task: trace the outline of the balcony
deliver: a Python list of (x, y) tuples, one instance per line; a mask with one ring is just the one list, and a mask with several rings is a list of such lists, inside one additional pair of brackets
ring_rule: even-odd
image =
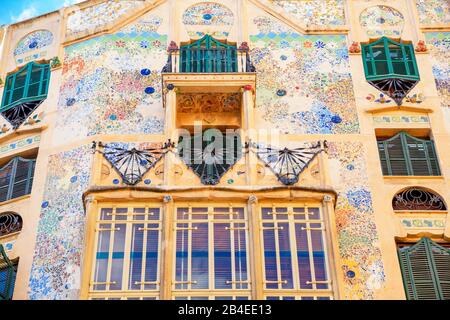
[(194, 73), (198, 74), (235, 73), (255, 73), (255, 68), (251, 62), (248, 45), (243, 42), (239, 48), (234, 44), (222, 42), (207, 35), (198, 41), (182, 44), (179, 49), (175, 42), (171, 42), (168, 51), (169, 56), (166, 66), (163, 68), (162, 73), (185, 73), (189, 74)]

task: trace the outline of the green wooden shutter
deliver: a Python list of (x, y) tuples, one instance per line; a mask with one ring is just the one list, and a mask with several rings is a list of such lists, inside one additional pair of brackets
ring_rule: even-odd
[(399, 134), (392, 138), (385, 141), (383, 141), (384, 145), (385, 156), (386, 162), (386, 167), (388, 171), (388, 175), (397, 176), (402, 176), (409, 175), (408, 164), (406, 157), (406, 153), (403, 144), (402, 136)]
[(450, 250), (443, 248), (432, 241), (428, 238), (422, 238), (416, 245), (399, 249), (399, 256), (406, 293), (409, 300), (433, 300), (450, 299)]
[(0, 300), (11, 300), (13, 293), (16, 274), (16, 269), (13, 263), (9, 260), (3, 247), (0, 243)]

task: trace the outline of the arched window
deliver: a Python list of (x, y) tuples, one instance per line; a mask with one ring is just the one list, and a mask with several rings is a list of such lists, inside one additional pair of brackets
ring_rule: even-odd
[(2, 202), (20, 197), (31, 193), (36, 159), (25, 159), (20, 157), (16, 157), (0, 169), (0, 202)]
[(416, 138), (404, 132), (401, 132), (388, 140), (378, 140), (378, 147), (383, 173), (386, 176), (439, 176), (441, 173), (433, 141)]
[(50, 64), (39, 64), (35, 62), (31, 62), (16, 72), (8, 75), (5, 82), (5, 87), (0, 111), (13, 126), (17, 127), (46, 99), (47, 95), (50, 76)]
[(22, 229), (22, 224), (23, 224), (21, 216), (15, 213), (11, 212), (7, 212), (5, 213), (1, 213), (0, 216), (0, 238), (20, 232)]
[(181, 59), (180, 61), (181, 65), (180, 72), (210, 73), (233, 72), (237, 72), (238, 67), (237, 62), (237, 49), (236, 45), (230, 45), (215, 39), (209, 35), (205, 35), (202, 39), (187, 45), (181, 46)]
[(428, 238), (422, 238), (416, 245), (401, 245), (398, 251), (400, 262), (406, 292), (408, 300), (450, 300), (450, 249), (437, 244)]
[(445, 204), (443, 199), (437, 194), (431, 191), (418, 187), (414, 187), (403, 190), (402, 192), (396, 194), (392, 201), (393, 209), (396, 211), (443, 211), (447, 210), (446, 204)]
[(400, 106), (403, 99), (414, 87), (420, 79), (420, 77), (414, 52), (414, 46), (410, 43), (404, 43), (396, 42), (386, 37), (383, 37), (372, 43), (362, 44), (363, 61), (366, 78), (369, 83), (395, 100)]

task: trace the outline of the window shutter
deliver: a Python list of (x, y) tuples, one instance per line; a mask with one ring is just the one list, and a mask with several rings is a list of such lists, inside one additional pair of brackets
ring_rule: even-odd
[(427, 176), (432, 175), (431, 166), (428, 160), (426, 146), (427, 148), (426, 142), (418, 139), (413, 138), (409, 136), (405, 135), (405, 143), (407, 148), (412, 171), (411, 174), (417, 176)]
[(9, 192), (13, 169), (14, 165), (14, 160), (7, 164), (7, 165), (0, 169), (0, 202), (3, 202), (8, 200), (8, 192)]
[(4, 249), (0, 243), (0, 300), (11, 300), (13, 293), (16, 274), (16, 268), (14, 264), (9, 260)]
[(14, 177), (14, 181), (11, 198), (17, 198), (25, 195), (29, 193), (28, 186), (31, 173), (30, 171), (33, 161), (18, 158), (17, 164)]
[(450, 250), (442, 247), (432, 242), (430, 243), (430, 249), (434, 264), (434, 267), (440, 289), (441, 295), (441, 299), (446, 300), (450, 300)]
[(399, 258), (403, 276), (404, 284), (408, 299), (413, 300), (431, 300), (450, 299), (450, 251), (438, 245), (427, 238), (423, 238), (416, 245), (399, 249)]
[(400, 134), (395, 137), (389, 140), (385, 141), (385, 147), (387, 151), (387, 155), (389, 159), (388, 167), (390, 167), (390, 174), (394, 176), (404, 176), (409, 174), (407, 161), (406, 160), (406, 156), (402, 141), (402, 137)]

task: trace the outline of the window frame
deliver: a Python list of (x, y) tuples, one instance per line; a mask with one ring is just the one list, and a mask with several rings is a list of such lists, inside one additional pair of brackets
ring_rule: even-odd
[[(0, 112), (4, 112), (13, 108), (17, 105), (23, 103), (45, 99), (48, 95), (48, 91), (51, 75), (51, 68), (49, 63), (40, 64), (35, 62), (30, 62), (15, 72), (10, 74), (6, 77)], [(15, 90), (16, 91), (15, 83), (19, 74), (26, 70), (27, 71), (23, 90), (22, 97), (12, 102)], [(29, 92), (31, 85), (34, 85), (39, 83), (38, 95), (34, 96), (29, 96)], [(30, 83), (34, 71), (40, 69), (40, 78), (39, 82)], [(48, 76), (44, 77), (45, 73)], [(43, 85), (45, 81), (45, 88)], [(7, 101), (7, 96), (9, 101)]]
[[(27, 159), (20, 156), (16, 156), (7, 163), (0, 168), (0, 171), (8, 166), (12, 163), (11, 175), (9, 180), (6, 199), (0, 203), (5, 202), (27, 196), (31, 194), (34, 181), (34, 176), (36, 165), (37, 158)], [(28, 162), (28, 169), (27, 176), (26, 180), (21, 181), (26, 181), (25, 194), (13, 198), (14, 187), (17, 183), (16, 178), (17, 169), (19, 161)]]
[[(262, 264), (262, 289), (265, 298), (286, 296), (293, 297), (297, 300), (303, 297), (327, 297), (333, 300), (335, 289), (333, 283), (333, 274), (331, 271), (332, 259), (331, 255), (333, 248), (329, 246), (328, 239), (329, 235), (325, 208), (318, 202), (305, 203), (299, 202), (297, 203), (283, 203), (267, 204), (261, 203), (258, 207), (258, 213), (261, 247), (261, 251), (260, 255)], [(265, 259), (264, 224), (273, 223), (275, 229), (280, 222), (289, 224), (289, 240), (291, 256), (291, 271), (293, 282), (293, 288), (282, 288), (282, 283), (278, 283), (278, 289), (267, 288), (266, 262)], [(306, 230), (311, 280), (311, 289), (301, 288), (298, 258), (297, 256), (298, 252), (295, 224), (304, 224), (311, 230)], [(325, 275), (328, 280), (324, 281), (316, 281), (315, 269), (311, 237), (311, 231), (317, 229), (310, 226), (321, 223), (321, 239), (324, 253)], [(286, 220), (268, 219), (262, 219), (263, 209), (272, 208), (272, 212), (276, 209), (287, 208), (287, 214), (288, 218)], [(317, 220), (306, 219), (306, 215), (310, 213), (309, 208), (313, 208), (318, 209), (319, 219)], [(305, 219), (295, 220), (293, 212), (293, 208), (305, 210)], [(283, 281), (280, 268), (277, 274), (278, 281)], [(318, 289), (317, 285), (328, 285), (328, 289)], [(281, 262), (277, 260), (278, 267)], [(277, 242), (279, 238), (274, 239)]]
[[(95, 214), (93, 225), (94, 231), (92, 251), (92, 263), (89, 267), (88, 299), (113, 300), (117, 299), (122, 300), (127, 300), (131, 298), (148, 299), (159, 299), (161, 290), (161, 270), (163, 255), (162, 248), (163, 212), (163, 208), (162, 204), (149, 205), (144, 203), (125, 202), (122, 206), (120, 203), (103, 203), (97, 207)], [(130, 281), (131, 265), (131, 260), (130, 256), (132, 244), (133, 225), (144, 224), (144, 229), (149, 225), (159, 225), (158, 230), (158, 248), (156, 278), (156, 283), (141, 283), (141, 289), (132, 290), (128, 289)], [(109, 224), (111, 226), (110, 231), (108, 249), (107, 270), (105, 286), (105, 290), (94, 289), (94, 285), (103, 285), (95, 282), (99, 239), (101, 225)], [(114, 248), (116, 225), (126, 224), (123, 255), (121, 285), (121, 290), (111, 290), (110, 285), (113, 283), (110, 281), (112, 276), (111, 272), (113, 261)], [(153, 221), (147, 218), (151, 214), (150, 210), (159, 210), (159, 219)], [(101, 217), (104, 209), (111, 210), (111, 220), (102, 220)], [(126, 216), (126, 220), (119, 220), (112, 218), (118, 215)], [(137, 220), (132, 218), (138, 215), (147, 217), (143, 220)], [(145, 285), (155, 285), (154, 289), (145, 290)], [(145, 209), (145, 213), (135, 213), (134, 209)], [(118, 213), (116, 209), (127, 209), (127, 213)], [(143, 232), (143, 250), (147, 232)], [(144, 264), (142, 263), (142, 270)]]
[[(411, 80), (420, 80), (420, 76), (414, 48), (413, 44), (409, 43), (403, 43), (394, 41), (386, 37), (383, 37), (374, 42), (365, 44), (361, 44), (362, 48), (362, 56), (365, 75), (367, 80), (371, 81), (376, 80), (381, 80), (387, 78), (399, 78)], [(402, 61), (406, 71), (406, 74), (400, 74), (395, 72), (393, 62), (396, 62), (391, 56), (391, 50), (394, 50), (388, 45), (394, 45), (401, 49), (402, 57), (399, 61)], [(377, 74), (376, 61), (383, 61), (387, 63), (388, 73), (382, 74)], [(379, 45), (384, 49), (385, 59), (381, 60), (377, 60), (374, 56), (373, 49)], [(408, 57), (406, 50), (409, 50), (411, 57), (409, 60)], [(414, 70), (410, 70), (410, 63), (411, 63)], [(373, 72), (369, 72), (369, 64), (372, 71)], [(370, 57), (366, 57), (368, 53)]]
[(5, 300), (12, 300), (14, 293), (15, 286), (17, 274), (17, 270), (19, 261), (18, 259), (10, 260), (7, 255), (5, 250), (2, 244), (0, 244), (0, 262), (2, 259), (6, 268), (0, 269), (0, 272), (4, 272), (9, 273), (5, 278), (5, 288), (4, 292), (9, 296), (0, 295), (0, 301)]
[[(442, 175), (441, 167), (434, 140), (430, 139), (428, 140), (417, 138), (403, 131), (401, 131), (388, 139), (381, 140), (377, 140), (377, 145), (383, 176), (387, 177), (396, 176), (408, 177), (421, 176), (414, 173), (413, 162), (422, 160), (427, 162), (428, 176), (433, 177), (438, 177)], [(400, 136), (401, 147), (403, 154), (403, 159), (405, 163), (407, 175), (392, 174), (392, 165), (388, 147), (389, 143), (398, 138)], [(425, 148), (424, 147), (425, 158), (411, 158), (407, 138), (413, 139), (419, 143), (424, 144)], [(432, 162), (435, 162), (437, 172), (434, 175), (433, 171)], [(429, 153), (429, 146), (434, 154), (432, 158)], [(384, 172), (383, 163), (386, 165), (387, 173)], [(384, 158), (380, 157), (382, 152), (384, 152)], [(380, 149), (382, 145), (383, 150)]]
[[(172, 241), (172, 259), (173, 269), (171, 290), (173, 299), (181, 297), (207, 297), (234, 296), (246, 296), (251, 297), (252, 285), (250, 246), (250, 224), (247, 207), (242, 203), (225, 204), (219, 202), (210, 204), (206, 203), (198, 203), (192, 204), (179, 202), (175, 205), (173, 210), (173, 224), (171, 227), (174, 231)], [(188, 228), (192, 228), (192, 225), (205, 223), (208, 225), (208, 240), (214, 237), (214, 228), (215, 224), (230, 224), (230, 228), (234, 228), (231, 225), (240, 224), (244, 224), (244, 227), (236, 227), (240, 230), (244, 230), (245, 238), (245, 251), (246, 273), (247, 279), (245, 282), (248, 288), (237, 288), (237, 283), (231, 283), (231, 289), (215, 288), (215, 274), (214, 261), (215, 257), (214, 252), (214, 241), (208, 241), (208, 289), (200, 289), (192, 288), (192, 284), (187, 284), (187, 289), (180, 289), (176, 287), (177, 283), (176, 264), (177, 266), (177, 225), (188, 225)], [(230, 214), (233, 209), (243, 209), (243, 219), (214, 219), (214, 215), (225, 215)], [(230, 244), (231, 270), (232, 278), (235, 273), (235, 267), (233, 255), (235, 249), (231, 249), (231, 244), (236, 243), (236, 239), (232, 242), (232, 236), (233, 232), (230, 232)], [(185, 209), (186, 207), (191, 213), (191, 218), (184, 220), (178, 218), (178, 209)], [(197, 208), (207, 208), (206, 214), (200, 213), (196, 213), (192, 214), (192, 209)], [(192, 215), (208, 215), (208, 219), (192, 219)], [(213, 210), (225, 208), (230, 209), (230, 213), (218, 213)], [(192, 231), (188, 229), (188, 240), (189, 238), (188, 249), (192, 244)], [(189, 276), (189, 268), (187, 272), (188, 279), (192, 279), (192, 274)], [(188, 256), (188, 268), (190, 267), (189, 262), (192, 256)]]

